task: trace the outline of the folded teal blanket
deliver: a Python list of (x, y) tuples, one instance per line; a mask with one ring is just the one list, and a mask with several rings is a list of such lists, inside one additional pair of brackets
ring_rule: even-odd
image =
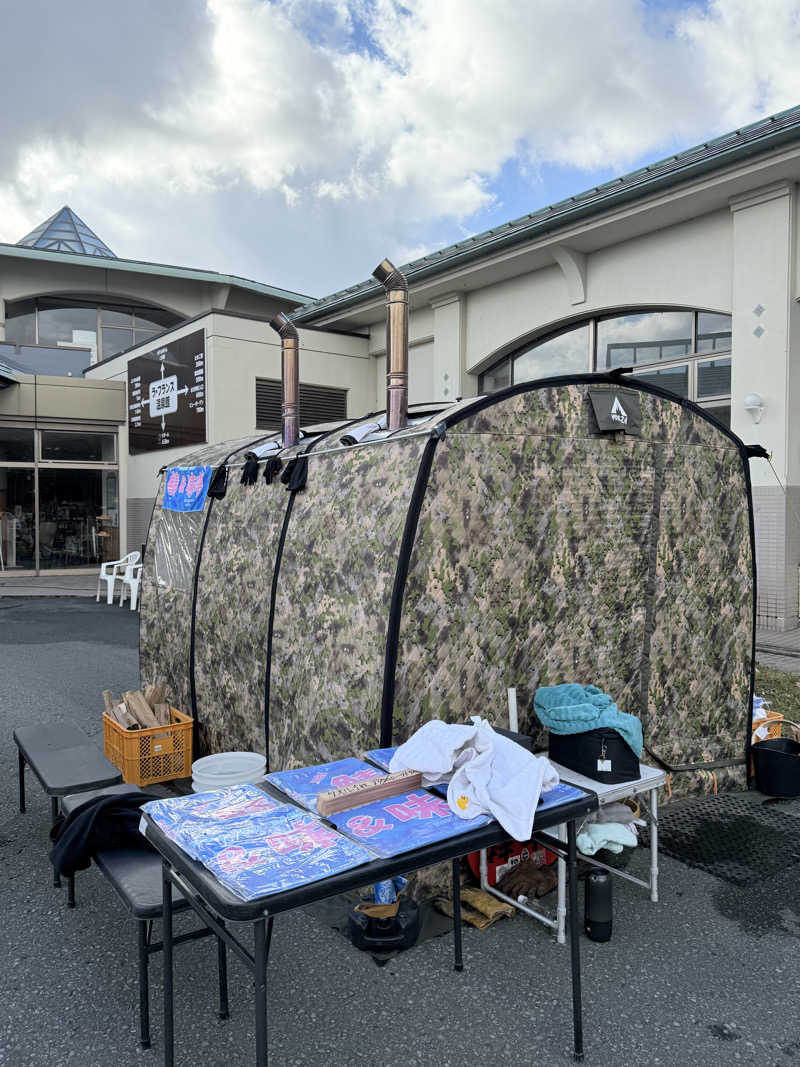
[(593, 685), (582, 686), (576, 683), (567, 683), (559, 685), (538, 687), (534, 697), (534, 709), (542, 724), (551, 732), (562, 735), (578, 733), (603, 727), (614, 729), (621, 735), (638, 757), (642, 755), (643, 739), (641, 723), (635, 716), (618, 711), (617, 706), (608, 695)]

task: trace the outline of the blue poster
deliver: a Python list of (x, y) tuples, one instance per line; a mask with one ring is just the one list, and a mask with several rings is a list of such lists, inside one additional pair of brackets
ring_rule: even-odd
[(355, 784), (373, 778), (382, 776), (384, 772), (356, 758), (347, 758), (325, 764), (268, 774), (266, 781), (310, 810), (315, 811), (317, 798), (321, 793)]
[(220, 790), (148, 802), (143, 808), (164, 833), (194, 859), (199, 859), (205, 842), (227, 833), (250, 832), (263, 816), (284, 806), (251, 783)]
[[(372, 762), (389, 773), (389, 766), (392, 759), (399, 746), (385, 748), (372, 750), (365, 752), (365, 757)], [(448, 787), (448, 781), (437, 784), (424, 787), (446, 798)]]
[(389, 765), (396, 751), (398, 746), (391, 747), (372, 750), (365, 752), (365, 758), (369, 760), (387, 772), (389, 771)]
[(176, 467), (167, 469), (163, 502), (163, 509), (172, 511), (185, 512), (202, 511), (205, 502), (213, 470), (210, 465), (190, 467)]
[(397, 855), (482, 827), (492, 820), (487, 814), (466, 820), (452, 813), (446, 801), (423, 790), (417, 790), (328, 816), (328, 818), (342, 833), (365, 845), (379, 856), (386, 858)]
[(586, 795), (583, 790), (563, 783), (560, 783), (549, 790), (541, 794), (537, 807), (537, 813), (552, 807), (582, 798)]
[(258, 827), (214, 842), (206, 841), (200, 858), (204, 865), (232, 892), (246, 901), (314, 882), (373, 861), (375, 857), (367, 849), (336, 832), (315, 817), (287, 804), (260, 818)]

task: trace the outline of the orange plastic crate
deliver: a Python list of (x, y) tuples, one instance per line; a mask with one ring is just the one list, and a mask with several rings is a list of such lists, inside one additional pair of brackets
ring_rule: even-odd
[(126, 730), (107, 714), (103, 713), (104, 754), (122, 773), (124, 782), (142, 786), (191, 776), (192, 756), (192, 733), (193, 719), (171, 706), (171, 725), (137, 730)]

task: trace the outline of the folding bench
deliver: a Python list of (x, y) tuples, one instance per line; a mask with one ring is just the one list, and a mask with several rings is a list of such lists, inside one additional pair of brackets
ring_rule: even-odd
[[(159, 855), (146, 849), (122, 848), (100, 851), (93, 856), (95, 864), (110, 883), (122, 903), (136, 920), (137, 930), (140, 1039), (140, 1048), (150, 1048), (149, 993), (149, 956), (162, 950), (163, 942), (152, 942), (153, 921), (162, 918), (162, 880), (161, 859)], [(219, 983), (219, 1019), (228, 1019), (227, 970), (226, 945), (217, 938)], [(210, 928), (202, 927), (173, 937), (173, 943), (181, 943), (202, 938), (214, 934)], [(91, 798), (85, 794), (64, 797), (61, 810), (67, 815)], [(92, 796), (111, 793), (141, 792), (137, 786), (124, 784), (95, 791)], [(189, 904), (178, 894), (173, 899), (172, 914), (187, 909)], [(74, 875), (69, 877), (68, 892), (68, 905), (74, 907)]]
[[(67, 795), (85, 792), (121, 782), (121, 773), (79, 727), (69, 721), (18, 727), (13, 732), (13, 738), (18, 750), (19, 812), (25, 814), (25, 768), (27, 763), (51, 801), (51, 824), (55, 824), (59, 814), (59, 799)], [(54, 871), (53, 886), (60, 887), (59, 875)]]

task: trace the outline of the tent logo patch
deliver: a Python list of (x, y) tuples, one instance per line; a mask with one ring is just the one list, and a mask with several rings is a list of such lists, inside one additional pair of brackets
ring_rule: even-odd
[[(588, 392), (597, 432), (642, 436), (642, 408), (640, 394), (633, 390), (617, 387), (599, 387), (589, 387)], [(594, 429), (590, 419), (590, 428)]]
[(628, 415), (617, 396), (615, 396), (611, 409), (610, 418), (614, 421), (626, 426), (628, 422)]

